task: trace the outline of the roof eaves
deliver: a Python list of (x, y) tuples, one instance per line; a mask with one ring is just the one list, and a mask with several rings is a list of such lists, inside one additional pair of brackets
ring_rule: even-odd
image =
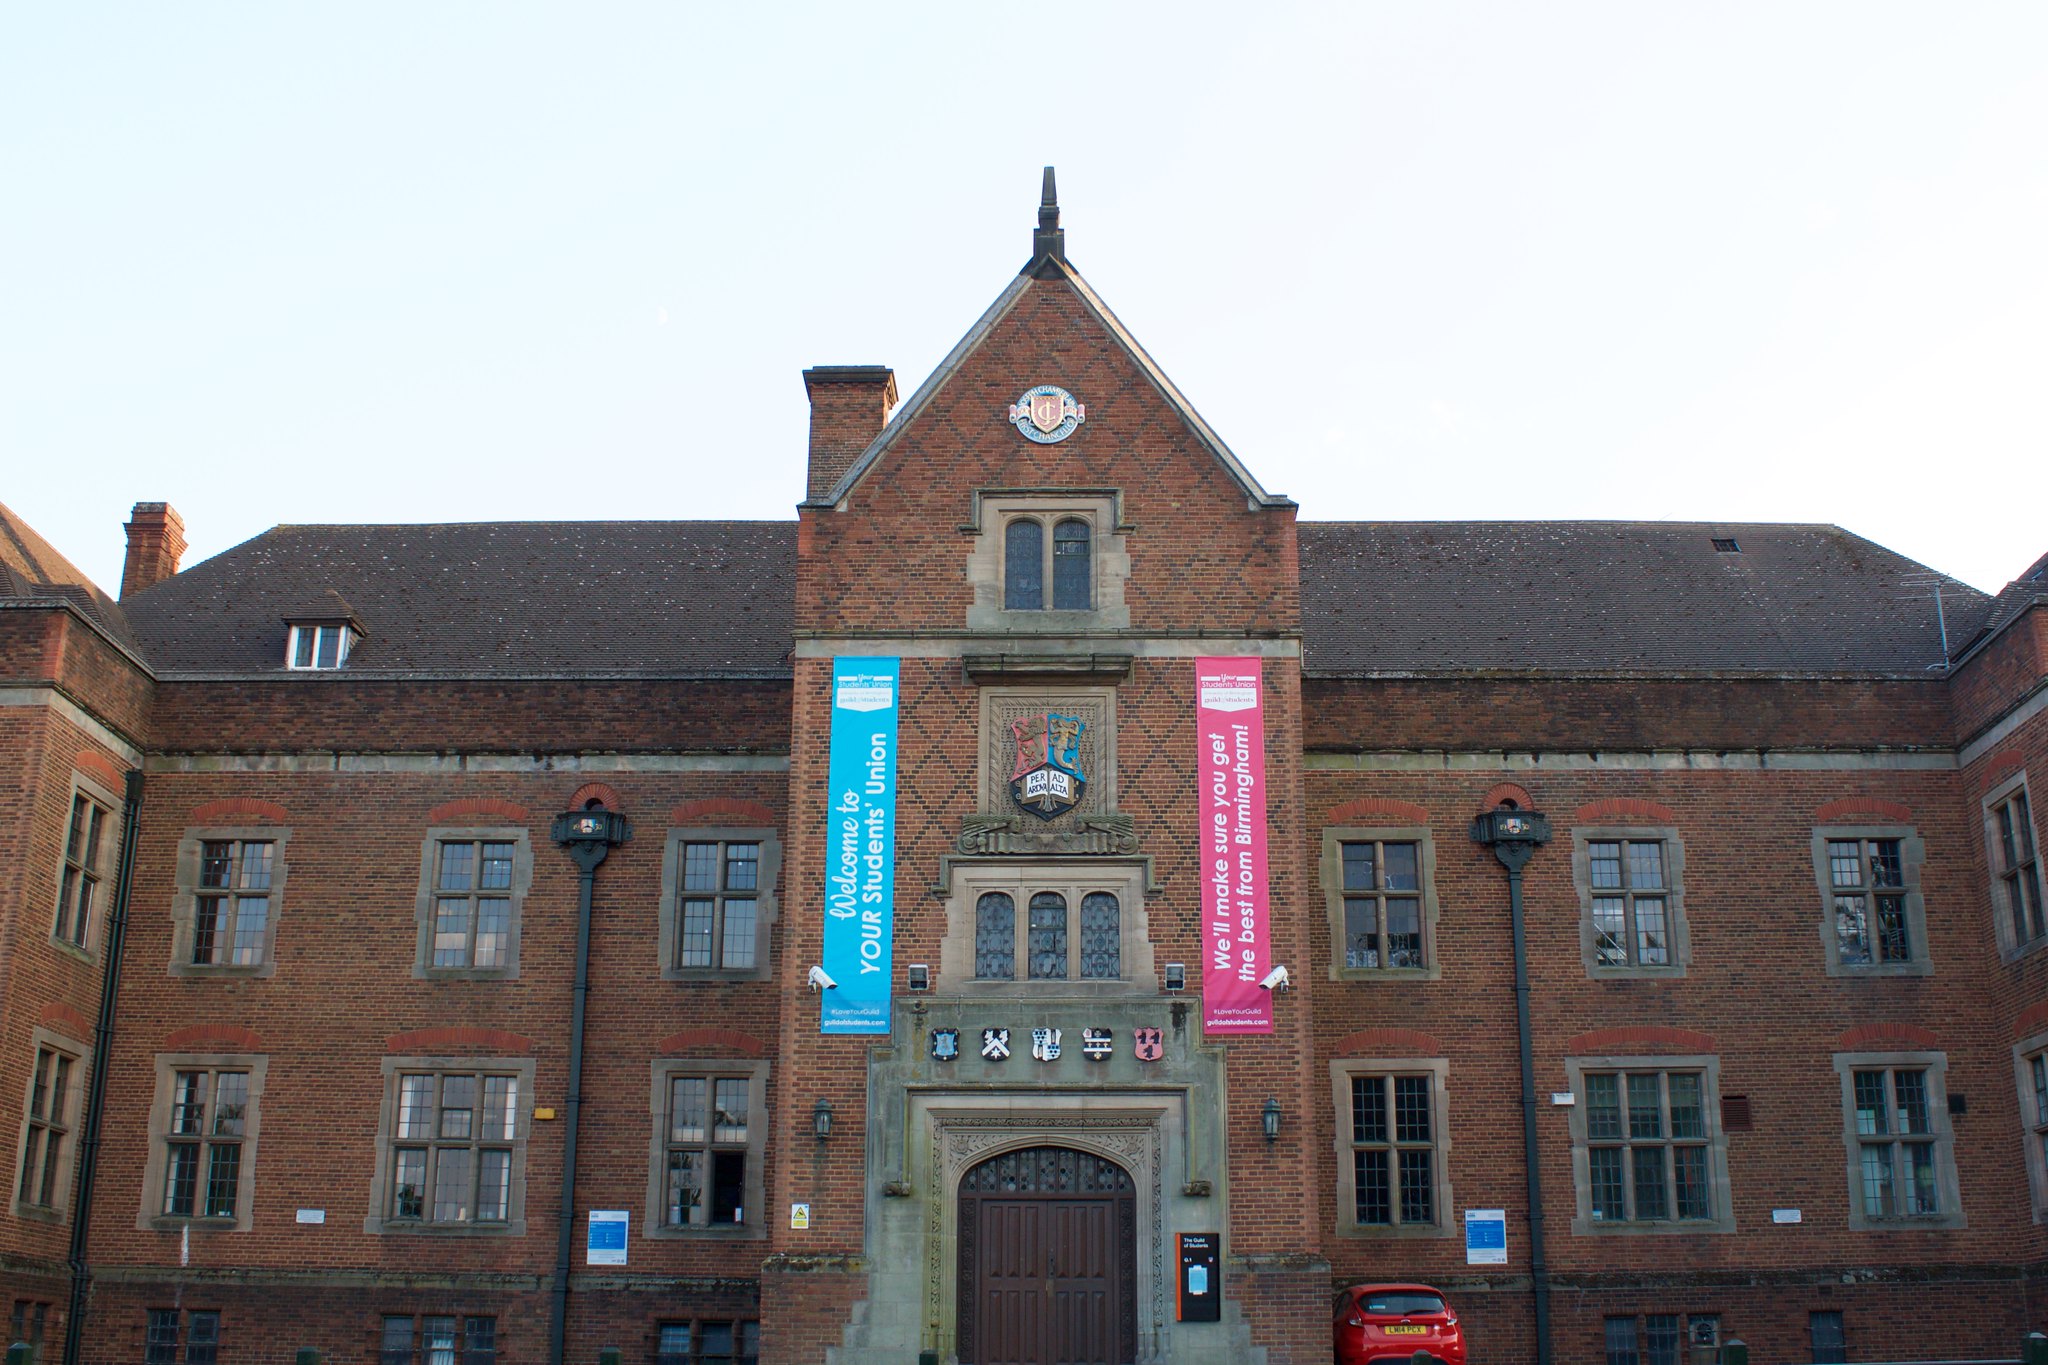
[(903, 430), (926, 407), (940, 388), (985, 340), (994, 327), (1017, 303), (1033, 282), (1028, 275), (1016, 276), (870, 443), (854, 461), (832, 490), (822, 499), (808, 500), (799, 506), (834, 507), (846, 497)]
[(352, 682), (384, 682), (455, 681), (488, 682), (679, 681), (788, 681), (794, 676), (791, 668), (736, 667), (669, 670), (605, 670), (484, 672), (475, 670), (388, 669), (376, 670), (339, 669), (315, 670), (220, 671), (216, 670), (168, 671), (153, 675), (162, 682), (275, 682), (295, 684), (336, 685)]
[(73, 598), (55, 593), (45, 596), (21, 596), (0, 598), (0, 610), (15, 609), (61, 609), (68, 612), (149, 677), (160, 677), (134, 646), (121, 640), (101, 621)]
[(1996, 619), (1950, 661), (1946, 672), (1951, 673), (1980, 654), (2034, 609), (2048, 608), (2048, 588), (2034, 593), (2030, 599), (2024, 598), (2011, 610), (2003, 613), (2002, 619)]

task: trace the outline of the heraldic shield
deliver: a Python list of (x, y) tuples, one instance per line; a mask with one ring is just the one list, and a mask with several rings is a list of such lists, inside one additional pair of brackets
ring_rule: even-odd
[(1048, 392), (1035, 392), (1030, 395), (1030, 418), (1040, 431), (1049, 433), (1059, 426), (1065, 417), (1065, 395), (1058, 390)]
[(1016, 743), (1016, 760), (1009, 786), (1014, 799), (1023, 810), (1049, 821), (1073, 809), (1080, 802), (1087, 778), (1079, 769), (1079, 738), (1086, 725), (1078, 718), (1048, 713), (1011, 722), (1011, 727)]

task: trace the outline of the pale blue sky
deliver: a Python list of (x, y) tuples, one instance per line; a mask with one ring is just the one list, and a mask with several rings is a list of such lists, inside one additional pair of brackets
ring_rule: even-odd
[(116, 585), (128, 506), (166, 498), (185, 514), (194, 562), (279, 522), (607, 518), (788, 518), (802, 490), (807, 364), (891, 363), (906, 397), (1025, 260), (1042, 164), (1057, 163), (1071, 257), (1259, 477), (1315, 518), (1671, 518), (1834, 521), (1990, 589), (2048, 548), (2048, 4), (793, 5), (564, 4), (13, 5), (0, 12), (0, 495), (105, 585)]

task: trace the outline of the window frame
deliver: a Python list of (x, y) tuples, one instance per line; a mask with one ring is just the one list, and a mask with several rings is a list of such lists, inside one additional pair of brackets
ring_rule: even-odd
[[(527, 1230), (528, 1151), (533, 1117), (536, 1062), (530, 1057), (418, 1055), (381, 1058), (382, 1080), (375, 1159), (364, 1231), (374, 1235), (501, 1238), (523, 1236)], [(511, 1075), (517, 1079), (506, 1218), (502, 1221), (436, 1222), (424, 1215), (431, 1211), (431, 1189), (421, 1218), (399, 1218), (392, 1213), (393, 1185), (398, 1147), (418, 1145), (414, 1139), (401, 1140), (395, 1132), (400, 1103), (401, 1076), (432, 1072), (437, 1078), (437, 1088), (446, 1075)], [(456, 1145), (435, 1135), (421, 1140), (430, 1148)], [(475, 1152), (480, 1142), (473, 1129), (467, 1147)]]
[[(1713, 1365), (1721, 1359), (1726, 1338), (1721, 1329), (1721, 1312), (1709, 1312), (1629, 1312), (1605, 1314), (1602, 1318), (1602, 1343), (1599, 1359), (1609, 1365), (1616, 1365), (1617, 1354), (1613, 1349), (1613, 1322), (1626, 1321), (1632, 1324), (1630, 1351), (1623, 1359), (1627, 1365), (1654, 1365), (1648, 1346), (1649, 1319), (1668, 1318), (1677, 1320), (1678, 1330), (1670, 1365)], [(1708, 1348), (1695, 1345), (1695, 1322), (1714, 1322), (1714, 1344)]]
[[(1572, 876), (1578, 893), (1582, 963), (1589, 979), (1648, 979), (1681, 978), (1688, 974), (1691, 957), (1689, 930), (1684, 907), (1684, 843), (1676, 826), (1591, 825), (1573, 827)], [(1631, 843), (1657, 842), (1663, 846), (1664, 875), (1667, 885), (1663, 892), (1671, 959), (1668, 964), (1645, 966), (1633, 960), (1626, 964), (1605, 964), (1598, 962), (1598, 937), (1593, 914), (1593, 900), (1609, 888), (1594, 889), (1591, 879), (1591, 844), (1608, 842)], [(1631, 955), (1636, 952), (1636, 930), (1631, 898), (1629, 929)], [(1624, 887), (1624, 893), (1633, 896), (1633, 889)], [(1624, 849), (1623, 866), (1628, 862)]]
[[(172, 907), (171, 953), (166, 974), (180, 978), (273, 977), (276, 971), (276, 938), (284, 901), (288, 869), (287, 851), (292, 829), (281, 825), (191, 826), (181, 836), (176, 855)], [(273, 844), (267, 918), (260, 961), (253, 963), (198, 963), (191, 961), (197, 939), (199, 902), (222, 889), (200, 887), (205, 844), (217, 842)], [(236, 889), (229, 888), (225, 894), (236, 895)]]
[[(1926, 930), (1926, 914), (1921, 882), (1926, 849), (1916, 827), (1906, 824), (1871, 823), (1817, 826), (1812, 835), (1813, 864), (1822, 910), (1820, 929), (1828, 977), (1927, 976), (1934, 972)], [(1829, 843), (1852, 840), (1864, 843), (1881, 840), (1896, 840), (1900, 846), (1902, 889), (1898, 898), (1902, 904), (1909, 955), (1906, 961), (1884, 962), (1878, 960), (1872, 931), (1872, 962), (1846, 964), (1842, 959), (1834, 903), (1837, 890), (1833, 884)], [(1861, 892), (1870, 903), (1866, 924), (1874, 929), (1877, 892), (1867, 881)]]
[[(123, 802), (99, 784), (74, 771), (66, 799), (63, 820), (63, 838), (58, 848), (49, 942), (60, 951), (86, 961), (95, 960), (117, 868), (122, 832)], [(88, 867), (73, 860), (71, 853), (73, 822), (81, 799), (101, 813), (100, 838), (95, 850), (95, 862)], [(73, 874), (97, 888), (86, 929), (82, 936), (75, 932), (75, 905), (69, 902), (66, 888)]]
[[(153, 1059), (155, 1080), (149, 1117), (148, 1148), (136, 1227), (140, 1230), (250, 1231), (253, 1224), (253, 1206), (260, 1151), (262, 1097), (267, 1081), (268, 1055), (252, 1053), (158, 1053)], [(232, 1218), (173, 1214), (165, 1212), (170, 1140), (174, 1135), (170, 1131), (176, 1099), (175, 1089), (178, 1072), (205, 1071), (211, 1076), (223, 1071), (247, 1073), (249, 1078), (238, 1171), (235, 1214)], [(211, 1133), (197, 1137), (203, 1154), (213, 1145)], [(208, 1128), (213, 1115), (214, 1082), (209, 1081)], [(203, 1155), (200, 1179), (203, 1187), (205, 1159)]]
[[(348, 622), (326, 621), (288, 622), (284, 659), (285, 670), (295, 672), (330, 672), (344, 669), (359, 634)], [(319, 656), (320, 632), (334, 631), (339, 633), (336, 662), (324, 665), (318, 662)], [(312, 661), (304, 664), (297, 663), (299, 641), (305, 632), (313, 633)]]
[[(772, 974), (770, 955), (773, 928), (779, 917), (779, 874), (782, 851), (778, 830), (772, 827), (673, 827), (666, 834), (661, 883), (658, 934), (660, 979), (671, 981), (731, 980), (736, 981), (768, 980)], [(760, 848), (755, 905), (755, 958), (753, 967), (734, 969), (718, 965), (703, 967), (680, 965), (684, 861), (685, 845), (714, 842), (720, 845), (751, 842)], [(714, 940), (722, 960), (723, 904), (726, 892), (714, 893), (719, 905)]]
[[(1440, 908), (1436, 884), (1437, 863), (1433, 833), (1428, 825), (1325, 826), (1318, 870), (1325, 899), (1331, 949), (1329, 980), (1342, 981), (1440, 980), (1443, 968), (1437, 954)], [(1346, 917), (1343, 858), (1344, 844), (1364, 842), (1417, 844), (1420, 924), (1424, 962), (1420, 967), (1352, 967), (1346, 964)], [(1385, 891), (1375, 892), (1384, 906)], [(1386, 932), (1382, 910), (1382, 936)]]
[[(698, 1348), (701, 1332), (705, 1326), (715, 1324), (730, 1325), (734, 1330), (734, 1351), (726, 1359), (737, 1365), (746, 1365), (759, 1360), (760, 1318), (711, 1316), (701, 1317), (660, 1319), (655, 1323), (652, 1358), (656, 1365), (669, 1365), (673, 1362), (692, 1365), (715, 1358), (703, 1354)], [(675, 1327), (687, 1328), (691, 1343), (689, 1351), (681, 1355), (662, 1351), (660, 1343), (663, 1330)], [(753, 1328), (755, 1351), (750, 1354), (744, 1350), (745, 1336), (743, 1329), (749, 1326)]]
[(2042, 1085), (2037, 1088), (2034, 1066), (2036, 1059), (2040, 1061), (2044, 1073), (2048, 1073), (2048, 1031), (2042, 1031), (2021, 1040), (2012, 1047), (2018, 1103), (2017, 1109), (2023, 1140), (2023, 1161), (2028, 1180), (2033, 1222), (2048, 1223), (2048, 1076), (2044, 1076)]
[[(1130, 565), (1120, 488), (984, 488), (973, 492), (970, 520), (960, 530), (975, 538), (967, 556), (966, 577), (972, 594), (965, 625), (971, 630), (1042, 633), (1127, 629), (1131, 619), (1125, 595)], [(1008, 608), (1008, 527), (1018, 520), (1033, 520), (1041, 526), (1040, 557), (1044, 605), (1036, 608)], [(1088, 526), (1090, 606), (1084, 609), (1055, 607), (1055, 539), (1059, 523), (1072, 520)]]
[[(492, 981), (519, 979), (520, 973), (523, 908), (533, 876), (533, 856), (529, 832), (525, 826), (432, 826), (426, 831), (421, 844), (421, 867), (416, 904), (417, 937), (413, 976), (418, 979)], [(505, 964), (497, 967), (433, 966), (437, 900), (441, 898), (436, 887), (440, 847), (445, 843), (480, 843), (507, 842), (514, 844), (512, 883), (505, 893), (509, 902)], [(474, 932), (469, 939), (472, 962), (474, 951)], [(476, 900), (479, 888), (471, 888), (470, 899)]]
[[(1451, 1162), (1453, 1143), (1449, 1125), (1448, 1058), (1371, 1058), (1347, 1057), (1330, 1060), (1336, 1184), (1335, 1232), (1338, 1237), (1364, 1239), (1446, 1239), (1462, 1235), (1454, 1214)], [(1429, 1077), (1433, 1160), (1433, 1193), (1435, 1222), (1386, 1224), (1360, 1223), (1356, 1216), (1356, 1174), (1351, 1135), (1352, 1082), (1357, 1077), (1418, 1076)]]
[[(1104, 858), (1029, 862), (1018, 861), (955, 863), (936, 989), (955, 994), (1037, 997), (1060, 993), (1077, 996), (1151, 994), (1157, 990), (1153, 952), (1144, 902), (1146, 871), (1142, 861)], [(991, 892), (1008, 893), (1016, 907), (1014, 965), (1025, 974), (1000, 979), (975, 976), (977, 906), (981, 895)], [(1055, 892), (1066, 898), (1067, 975), (1064, 979), (1029, 977), (1029, 899), (1034, 893)], [(1082, 978), (1081, 916), (1086, 895), (1104, 891), (1118, 898), (1118, 978)]]
[[(221, 1341), (225, 1314), (220, 1309), (194, 1309), (181, 1307), (146, 1308), (143, 1347), (144, 1365), (216, 1365)], [(194, 1341), (192, 1332), (196, 1318), (210, 1321), (213, 1334), (211, 1341)], [(150, 1340), (167, 1314), (173, 1338), (168, 1342)], [(195, 1354), (195, 1347), (210, 1347), (206, 1355)], [(158, 1355), (159, 1349), (166, 1346), (170, 1349), (168, 1355)]]
[[(1948, 1109), (1946, 1080), (1949, 1065), (1945, 1051), (1910, 1052), (1836, 1052), (1832, 1059), (1839, 1079), (1842, 1101), (1841, 1134), (1845, 1152), (1845, 1172), (1848, 1183), (1848, 1225), (1851, 1230), (1961, 1229), (1968, 1225), (1961, 1203), (1955, 1155), (1955, 1136)], [(1942, 1207), (1934, 1214), (1869, 1214), (1864, 1205), (1861, 1151), (1864, 1143), (1858, 1131), (1854, 1085), (1855, 1072), (1913, 1070), (1926, 1072), (1927, 1099), (1937, 1192)], [(1905, 1135), (1892, 1132), (1886, 1136), (1887, 1144), (1896, 1150)], [(1888, 1102), (1894, 1092), (1887, 1079)]]
[[(424, 1339), (426, 1321), (446, 1319), (455, 1324), (455, 1356), (460, 1365), (495, 1365), (501, 1355), (498, 1339), (498, 1314), (448, 1312), (380, 1313), (375, 1360), (381, 1365), (397, 1365), (395, 1354), (387, 1345), (391, 1324), (400, 1321), (409, 1322), (408, 1343), (402, 1365), (418, 1365), (427, 1349)], [(488, 1322), (491, 1326), (492, 1344), (487, 1352), (478, 1352), (469, 1344), (473, 1323)]]
[[(31, 1030), (28, 1049), (28, 1062), (15, 1147), (16, 1163), (8, 1190), (9, 1207), (16, 1217), (29, 1221), (62, 1224), (71, 1218), (83, 1098), (89, 1082), (91, 1049), (85, 1044), (40, 1026)], [(47, 1205), (23, 1200), (21, 1187), (27, 1174), (28, 1146), (31, 1129), (43, 1129), (44, 1137), (38, 1148), (44, 1167), (48, 1171), (48, 1133), (54, 1129), (65, 1137), (54, 1175), (46, 1178), (53, 1186), (53, 1203)], [(47, 1115), (39, 1120), (31, 1112), (36, 1084), (36, 1061), (44, 1052), (71, 1061), (62, 1102), (66, 1111), (60, 1124)]]
[[(1847, 1345), (1846, 1313), (1843, 1309), (1808, 1310), (1809, 1359), (1815, 1365), (1847, 1365), (1851, 1358)], [(1831, 1319), (1835, 1342), (1824, 1348), (1820, 1339), (1819, 1327), (1822, 1319)]]
[[(1994, 931), (2002, 959), (2010, 961), (2048, 946), (2048, 886), (2043, 878), (2039, 818), (2024, 768), (1994, 785), (1981, 800), (1987, 870), (1994, 913)], [(2017, 799), (2024, 802), (2027, 818), (2024, 827), (2032, 857), (2012, 869), (2005, 866), (1998, 813)], [(2021, 937), (2013, 914), (2012, 892), (2029, 876), (2044, 931)]]
[[(1737, 1230), (1729, 1171), (1726, 1128), (1721, 1119), (1721, 1064), (1718, 1055), (1569, 1056), (1564, 1061), (1568, 1085), (1575, 1099), (1568, 1112), (1575, 1208), (1570, 1229), (1575, 1235), (1612, 1236), (1731, 1234)], [(1707, 1135), (1703, 1143), (1689, 1140), (1680, 1145), (1670, 1135), (1668, 1078), (1659, 1085), (1664, 1136), (1658, 1142), (1667, 1152), (1675, 1145), (1704, 1146), (1710, 1217), (1703, 1219), (1680, 1219), (1674, 1215), (1658, 1219), (1595, 1220), (1592, 1216), (1591, 1152), (1586, 1082), (1587, 1075), (1611, 1072), (1626, 1074), (1696, 1072), (1702, 1077), (1701, 1112)], [(1640, 1145), (1624, 1137), (1621, 1145), (1624, 1152)], [(1675, 1181), (1674, 1167), (1666, 1160), (1666, 1177)], [(1621, 1102), (1627, 1113), (1626, 1084)], [(1609, 1139), (1600, 1139), (1601, 1147), (1612, 1145)]]
[[(769, 1060), (703, 1057), (660, 1057), (650, 1062), (650, 1144), (641, 1237), (650, 1240), (765, 1240), (768, 1236), (765, 1157), (768, 1132), (767, 1089), (770, 1067)], [(737, 1224), (694, 1224), (679, 1226), (666, 1224), (666, 1189), (671, 1083), (677, 1078), (743, 1079), (747, 1082), (748, 1124), (744, 1148), (746, 1163), (741, 1209), (743, 1221)], [(709, 1133), (711, 1092), (707, 1090), (707, 1131), (702, 1150), (723, 1147), (730, 1150), (742, 1144), (716, 1144)], [(755, 1219), (744, 1219), (746, 1209), (756, 1209)]]

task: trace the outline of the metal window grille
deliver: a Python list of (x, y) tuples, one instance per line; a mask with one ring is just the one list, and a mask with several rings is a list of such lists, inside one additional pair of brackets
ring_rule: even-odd
[(1354, 1179), (1354, 1221), (1363, 1226), (1434, 1225), (1438, 1219), (1435, 1197), (1436, 1140), (1432, 1099), (1432, 1078), (1427, 1073), (1363, 1075), (1351, 1077), (1351, 1142)]
[(1843, 1314), (1839, 1311), (1813, 1311), (1808, 1314), (1812, 1365), (1845, 1365), (1848, 1359)]
[(60, 1176), (65, 1147), (72, 1135), (72, 1115), (74, 1058), (49, 1048), (37, 1049), (28, 1101), (18, 1198), (22, 1204), (54, 1209), (63, 1191)]
[(757, 1321), (704, 1320), (693, 1322), (669, 1322), (658, 1325), (655, 1365), (755, 1365), (759, 1348), (759, 1325)]
[(1829, 840), (1827, 851), (1839, 957), (1844, 966), (1910, 961), (1912, 954), (1905, 913), (1906, 892), (1900, 839), (1893, 839)]
[(988, 892), (978, 898), (976, 908), (975, 973), (977, 979), (1010, 980), (1015, 978), (1016, 945), (1015, 940), (1016, 922), (1014, 899), (1006, 893)]
[(511, 1182), (518, 1109), (518, 1078), (494, 1073), (400, 1073), (394, 1119), (390, 1217), (395, 1220), (454, 1225), (503, 1223), (510, 1218)]
[(743, 1225), (744, 1221), (746, 1163), (748, 1158), (750, 1080), (745, 1077), (693, 1075), (670, 1076), (666, 1144), (664, 1223), (673, 1228)]
[(102, 862), (109, 811), (84, 793), (74, 794), (64, 849), (64, 864), (54, 930), (56, 939), (80, 948), (89, 947), (99, 905)]
[(1042, 891), (1032, 894), (1028, 907), (1028, 961), (1030, 978), (1036, 980), (1065, 980), (1068, 976), (1067, 899), (1057, 892)]
[(1704, 1073), (1694, 1071), (1592, 1072), (1584, 1077), (1590, 1219), (1601, 1223), (1711, 1219), (1714, 1205), (1709, 1174), (1710, 1127)]
[(1596, 965), (1618, 967), (1663, 967), (1672, 965), (1669, 907), (1670, 890), (1663, 841), (1615, 840), (1590, 842), (1588, 852)]
[(164, 1215), (183, 1218), (233, 1219), (237, 1214), (244, 1141), (247, 1135), (250, 1073), (237, 1070), (182, 1070), (174, 1073), (165, 1169)]
[(1860, 1197), (1866, 1218), (1904, 1218), (1938, 1216), (1941, 1212), (1937, 1174), (1938, 1142), (1926, 1068), (1857, 1069), (1851, 1076), (1858, 1148)]
[(1412, 842), (1361, 841), (1341, 844), (1345, 934), (1345, 965), (1350, 968), (1418, 968), (1426, 966), (1421, 914), (1419, 844)]
[(1603, 1330), (1606, 1365), (1642, 1365), (1638, 1345), (1637, 1322), (1633, 1316), (1623, 1317), (1611, 1316), (1604, 1319)]
[(725, 970), (750, 970), (757, 965), (758, 907), (761, 873), (761, 846), (758, 842), (694, 841), (683, 844), (677, 967)]
[(509, 964), (511, 907), (516, 845), (508, 841), (453, 840), (438, 844), (435, 883), (435, 917), (431, 961), (435, 968), (500, 968)]
[(1005, 594), (1004, 605), (1006, 610), (1040, 610), (1045, 606), (1044, 529), (1041, 523), (1029, 518), (1018, 518), (1009, 522), (1005, 531)]
[(178, 1356), (181, 1323), (179, 1310), (175, 1309), (148, 1309), (144, 1345), (144, 1365), (179, 1365)]
[(2028, 794), (2023, 787), (1994, 807), (1993, 817), (1997, 833), (1999, 864), (1997, 875), (2017, 946), (2048, 935), (2048, 923), (2044, 923), (2042, 888)]
[(259, 965), (263, 959), (270, 909), (274, 846), (270, 841), (229, 841), (206, 841), (202, 844), (198, 893), (196, 897), (192, 962), (197, 965)]

